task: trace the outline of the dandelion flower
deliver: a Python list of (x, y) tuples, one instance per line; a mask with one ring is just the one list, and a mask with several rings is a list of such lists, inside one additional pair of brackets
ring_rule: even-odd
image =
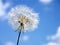
[(37, 29), (37, 26), (39, 22), (39, 15), (38, 17), (39, 14), (34, 11), (34, 10), (29, 7), (22, 5), (18, 6), (15, 6), (17, 7), (10, 9), (12, 10), (8, 13), (9, 17), (9, 20), (8, 18), (9, 22), (15, 30), (20, 31), (20, 30), (23, 31), (33, 31), (36, 27)]
[(17, 45), (19, 44), (19, 40), (21, 33), (22, 30), (23, 32), (26, 31), (33, 31), (36, 27), (37, 29), (37, 26), (39, 22), (39, 15), (38, 17), (39, 14), (34, 11), (34, 10), (29, 7), (22, 5), (18, 6), (14, 7), (16, 8), (12, 8), (10, 12), (8, 13), (9, 17), (8, 21), (16, 31), (20, 32), (19, 33), (17, 41)]

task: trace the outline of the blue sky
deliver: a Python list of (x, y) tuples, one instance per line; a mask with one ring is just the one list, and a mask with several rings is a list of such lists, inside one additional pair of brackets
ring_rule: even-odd
[(23, 34), (22, 32), (21, 37), (21, 39), (19, 44), (22, 45), (60, 45), (60, 0), (0, 0), (0, 45), (16, 45), (16, 42), (18, 34), (19, 33), (15, 32), (14, 31), (10, 25), (9, 24), (7, 19), (8, 19), (7, 13), (11, 10), (10, 9), (18, 5), (28, 5), (26, 6), (33, 8), (36, 12), (40, 13), (39, 14), (40, 21), (37, 29), (34, 30), (36, 31), (28, 32), (27, 32)]

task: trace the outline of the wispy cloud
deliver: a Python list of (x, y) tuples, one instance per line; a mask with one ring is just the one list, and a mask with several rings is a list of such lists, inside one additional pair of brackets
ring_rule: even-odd
[(56, 34), (52, 36), (50, 36), (51, 41), (52, 40), (56, 40), (60, 39), (60, 27), (58, 27), (58, 30)]
[(23, 41), (26, 41), (30, 38), (26, 35), (24, 35), (22, 38)]
[(60, 26), (59, 26), (56, 34), (52, 35), (53, 36), (48, 36), (48, 39), (51, 41), (46, 44), (44, 45), (60, 45)]
[(39, 0), (41, 3), (46, 4), (50, 4), (53, 0)]
[(16, 45), (12, 42), (8, 42), (4, 45)]
[(10, 4), (11, 3), (7, 2), (5, 4), (1, 1), (3, 0), (0, 0), (0, 18), (4, 18), (5, 15), (6, 17), (7, 12), (5, 11), (9, 8)]

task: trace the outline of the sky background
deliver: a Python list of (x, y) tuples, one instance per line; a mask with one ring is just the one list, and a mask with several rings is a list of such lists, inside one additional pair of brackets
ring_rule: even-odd
[(37, 29), (35, 29), (35, 31), (23, 33), (21, 35), (20, 41), (19, 45), (60, 45), (60, 0), (0, 0), (0, 45), (16, 45), (17, 35), (18, 37), (18, 32), (15, 32), (11, 26), (9, 24), (7, 18), (8, 20), (8, 16), (7, 15), (11, 8), (12, 8), (18, 5), (27, 5), (27, 6), (32, 8), (33, 10), (34, 8), (34, 12), (35, 11), (40, 14), (39, 15), (40, 21)]

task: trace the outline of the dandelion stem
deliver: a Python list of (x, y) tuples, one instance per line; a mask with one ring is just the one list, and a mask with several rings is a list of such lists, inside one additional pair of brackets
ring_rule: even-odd
[(17, 41), (17, 45), (19, 44), (19, 39), (21, 34), (21, 30), (20, 29)]

